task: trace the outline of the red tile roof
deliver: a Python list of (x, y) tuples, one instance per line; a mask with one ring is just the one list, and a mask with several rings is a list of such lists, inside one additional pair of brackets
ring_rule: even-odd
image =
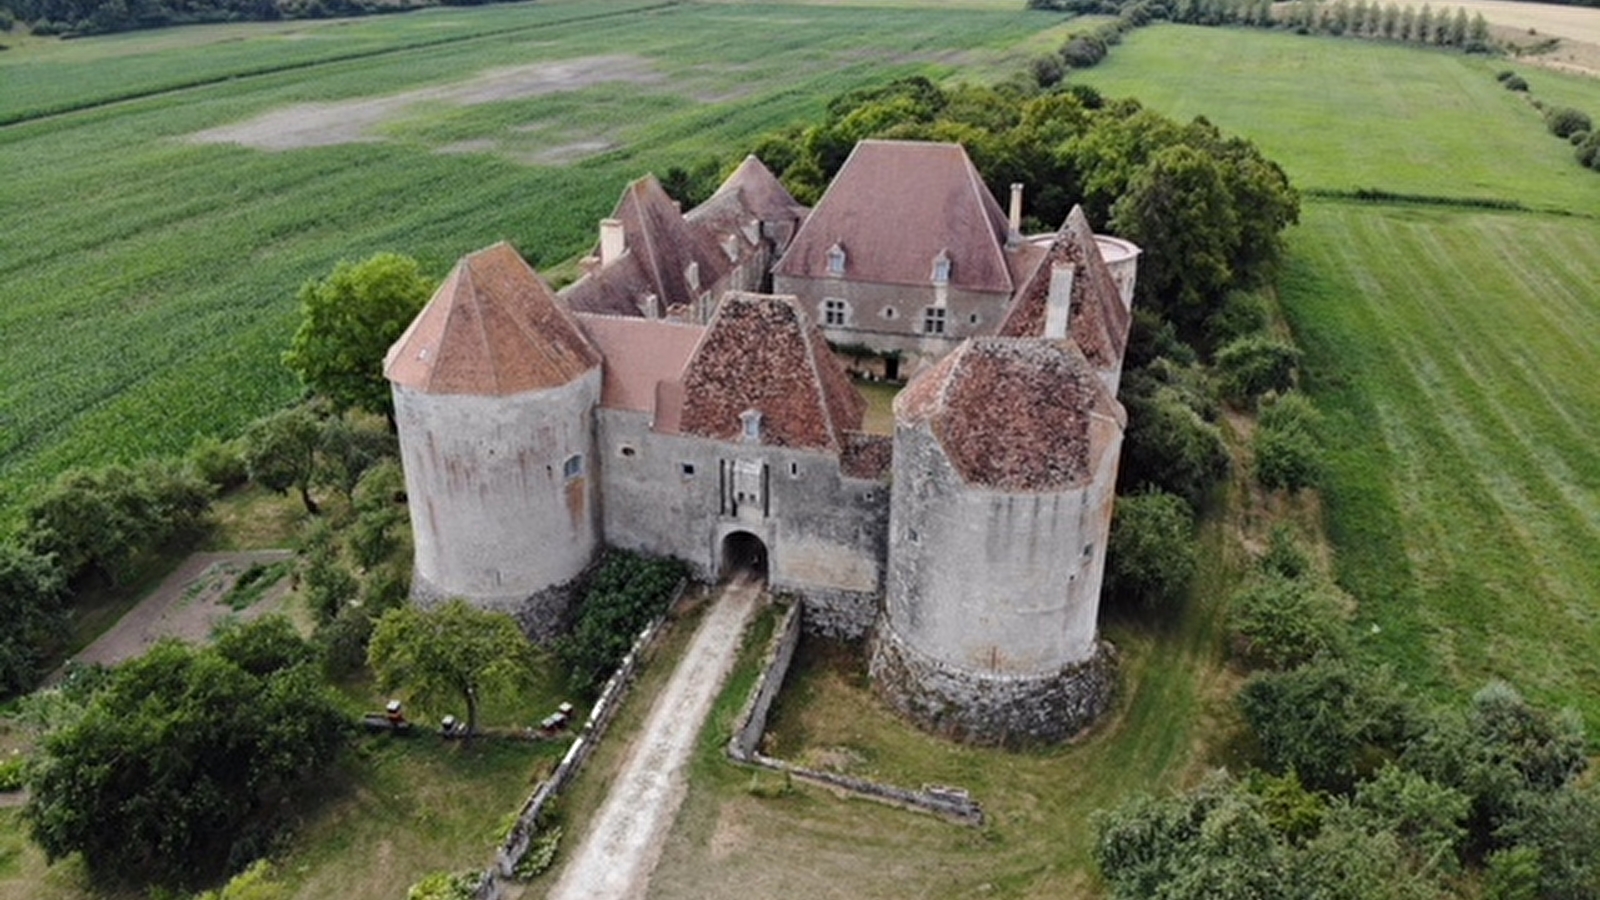
[(846, 251), (845, 281), (915, 285), (931, 285), (934, 259), (943, 251), (950, 256), (950, 285), (962, 289), (1010, 294), (1013, 284), (1004, 247), (1010, 230), (1005, 215), (959, 144), (871, 140), (859, 142), (773, 271), (782, 276), (828, 278), (828, 251), (837, 244)]
[(1096, 418), (1120, 423), (1121, 410), (1073, 342), (1023, 338), (974, 338), (965, 342), (937, 365), (923, 372), (895, 399), (896, 424), (914, 427), (927, 424), (956, 470), (967, 483), (1008, 491), (1054, 491), (1088, 482), (1095, 457)]
[(385, 376), (393, 383), (428, 393), (500, 396), (565, 385), (600, 364), (602, 358), (546, 284), (509, 244), (501, 243), (464, 257), (385, 357)]
[(843, 474), (849, 477), (865, 479), (880, 480), (887, 478), (892, 466), (893, 440), (891, 436), (848, 431), (843, 434), (844, 442), (840, 457), (840, 467)]
[(865, 405), (818, 330), (803, 314), (794, 298), (741, 293), (726, 294), (684, 372), (681, 432), (734, 442), (742, 437), (742, 414), (752, 409), (761, 413), (761, 443), (765, 445), (840, 451), (844, 431), (859, 430)]
[(603, 407), (655, 413), (659, 383), (680, 381), (686, 364), (706, 329), (701, 326), (681, 323), (676, 321), (604, 316), (582, 313), (576, 317), (604, 358), (601, 403)]
[(740, 224), (750, 219), (766, 222), (791, 222), (796, 224), (805, 219), (809, 210), (793, 198), (777, 178), (756, 156), (749, 155), (706, 202), (695, 208), (685, 217), (692, 223), (715, 222), (724, 223), (737, 216)]
[(1069, 333), (1087, 358), (1099, 369), (1120, 369), (1132, 317), (1122, 303), (1116, 283), (1101, 255), (1092, 230), (1081, 207), (1075, 206), (1033, 271), (1023, 282), (1011, 310), (997, 333), (1009, 337), (1042, 337), (1044, 330), (1046, 307), (1052, 266), (1061, 263), (1071, 263), (1077, 268), (1073, 276)]

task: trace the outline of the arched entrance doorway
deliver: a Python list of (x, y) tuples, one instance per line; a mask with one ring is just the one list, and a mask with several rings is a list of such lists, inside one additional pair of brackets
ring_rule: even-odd
[(768, 574), (768, 554), (766, 546), (757, 536), (746, 531), (737, 531), (729, 534), (724, 538), (722, 548), (722, 572), (725, 577), (737, 577), (740, 573), (745, 573), (755, 578), (765, 580)]

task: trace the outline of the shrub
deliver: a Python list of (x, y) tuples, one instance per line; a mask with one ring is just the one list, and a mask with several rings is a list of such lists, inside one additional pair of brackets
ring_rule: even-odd
[(1258, 673), (1247, 681), (1235, 699), (1259, 746), (1261, 767), (1278, 775), (1294, 770), (1310, 789), (1343, 792), (1353, 787), (1358, 777), (1373, 766), (1373, 761), (1396, 749), (1409, 722), (1409, 709), (1386, 676), (1365, 671), (1341, 660), (1321, 659), (1290, 671)]
[(1060, 56), (1052, 54), (1038, 57), (1031, 62), (1031, 74), (1036, 84), (1042, 88), (1050, 88), (1061, 82), (1065, 72), (1065, 64)]
[(1296, 579), (1310, 574), (1313, 569), (1312, 559), (1305, 551), (1289, 526), (1280, 524), (1274, 527), (1269, 537), (1268, 548), (1258, 562), (1258, 566), (1263, 573), (1291, 579)]
[(1575, 147), (1583, 144), (1589, 137), (1591, 132), (1587, 130), (1576, 131), (1568, 135), (1568, 141)]
[(1292, 386), (1295, 371), (1300, 358), (1299, 350), (1287, 342), (1265, 335), (1248, 335), (1230, 342), (1219, 350), (1215, 360), (1220, 376), (1220, 385), (1223, 395), (1235, 403), (1246, 406), (1253, 405), (1256, 398), (1270, 391), (1285, 392)]
[(1586, 113), (1571, 107), (1552, 107), (1545, 112), (1546, 123), (1549, 130), (1558, 137), (1565, 139), (1578, 132), (1586, 132), (1592, 129), (1592, 121)]
[(1600, 169), (1600, 131), (1593, 131), (1576, 147), (1575, 156), (1580, 164), (1593, 169)]
[(454, 873), (444, 872), (435, 872), (426, 876), (408, 890), (407, 900), (473, 900), (480, 877), (480, 873), (474, 872)]
[(1314, 436), (1307, 430), (1299, 427), (1277, 428), (1259, 427), (1253, 439), (1254, 471), (1257, 482), (1267, 490), (1286, 490), (1293, 493), (1318, 485), (1322, 472), (1321, 449)]
[(1106, 594), (1148, 610), (1171, 609), (1183, 600), (1196, 565), (1196, 552), (1193, 537), (1193, 513), (1181, 498), (1157, 490), (1118, 498), (1109, 538), (1106, 572)]
[(1072, 38), (1060, 49), (1060, 56), (1067, 67), (1079, 69), (1093, 67), (1104, 58), (1107, 52), (1105, 41), (1096, 35), (1079, 35)]
[(1290, 579), (1279, 576), (1269, 576), (1244, 587), (1233, 596), (1229, 612), (1229, 629), (1235, 654), (1252, 667), (1282, 670), (1294, 668), (1320, 658), (1335, 658), (1343, 655), (1346, 647), (1346, 631), (1340, 597), (1336, 589), (1307, 578)]
[(1513, 75), (1503, 81), (1504, 86), (1510, 91), (1519, 92), (1526, 92), (1530, 89), (1527, 81), (1520, 76)]
[(1228, 453), (1218, 428), (1207, 419), (1207, 401), (1196, 386), (1182, 382), (1184, 372), (1173, 367), (1149, 368), (1131, 372), (1125, 377), (1120, 395), (1128, 414), (1118, 492), (1126, 493), (1149, 486), (1181, 497), (1198, 510), (1212, 486), (1227, 471)]
[(1269, 322), (1269, 312), (1264, 297), (1257, 292), (1231, 291), (1220, 305), (1206, 320), (1204, 327), (1205, 338), (1214, 346), (1223, 346), (1237, 339), (1263, 331)]
[(1515, 72), (1512, 70), (1506, 69), (1508, 70), (1501, 70), (1495, 75), (1496, 80), (1503, 83), (1515, 76)]
[(191, 448), (187, 456), (187, 462), (196, 477), (220, 491), (226, 491), (245, 484), (249, 478), (242, 447), (238, 441), (226, 441), (213, 436), (201, 438)]
[(621, 551), (612, 551), (606, 555), (590, 581), (578, 606), (577, 619), (570, 632), (555, 643), (555, 651), (568, 675), (569, 687), (581, 695), (592, 696), (610, 675), (642, 629), (654, 618), (665, 611), (673, 591), (683, 576), (683, 564), (671, 559), (646, 557)]

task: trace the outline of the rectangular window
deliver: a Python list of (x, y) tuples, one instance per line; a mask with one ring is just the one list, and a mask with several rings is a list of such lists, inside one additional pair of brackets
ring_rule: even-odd
[(831, 327), (842, 326), (846, 325), (846, 305), (844, 300), (832, 298), (824, 300), (824, 324)]
[(685, 462), (681, 464), (681, 474), (686, 477), (690, 477), (694, 476), (696, 471), (694, 463)]
[(566, 459), (563, 469), (564, 478), (571, 479), (579, 477), (583, 474), (583, 458), (581, 454), (574, 454)]
[(946, 333), (946, 309), (939, 307), (927, 307), (924, 311), (922, 332), (926, 334), (942, 335)]

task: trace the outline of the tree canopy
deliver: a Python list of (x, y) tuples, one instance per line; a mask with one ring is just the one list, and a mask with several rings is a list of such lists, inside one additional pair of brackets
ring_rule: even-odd
[(116, 880), (184, 885), (240, 867), (263, 852), (285, 807), (281, 801), (332, 761), (344, 743), (349, 722), (311, 663), (311, 654), (286, 619), (270, 618), (240, 628), (205, 650), (167, 640), (115, 670), (76, 721), (45, 736), (29, 784), (31, 795), (24, 812), (33, 836), (52, 861), (77, 851), (94, 873)]
[(404, 688), (417, 704), (443, 712), (454, 699), (465, 705), (468, 734), (476, 733), (481, 701), (488, 695), (507, 693), (526, 683), (531, 676), (532, 646), (509, 615), (479, 609), (458, 597), (428, 611), (408, 603), (388, 611), (377, 621), (368, 649), (368, 661), (384, 689)]
[(422, 275), (416, 260), (395, 253), (379, 253), (359, 263), (340, 262), (325, 279), (308, 281), (299, 292), (302, 321), (283, 360), (311, 390), (327, 398), (338, 412), (353, 407), (388, 416), (392, 411), (390, 389), (382, 374), (383, 356), (431, 296), (434, 284)]

